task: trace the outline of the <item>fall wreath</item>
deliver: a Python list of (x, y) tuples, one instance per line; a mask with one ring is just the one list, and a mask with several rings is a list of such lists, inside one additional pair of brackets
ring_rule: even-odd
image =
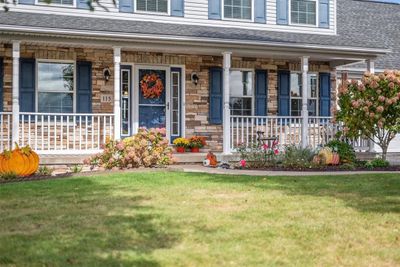
[(142, 80), (140, 82), (141, 90), (144, 98), (159, 98), (163, 92), (164, 88), (161, 78), (155, 73), (150, 73), (152, 74), (147, 74), (143, 76)]

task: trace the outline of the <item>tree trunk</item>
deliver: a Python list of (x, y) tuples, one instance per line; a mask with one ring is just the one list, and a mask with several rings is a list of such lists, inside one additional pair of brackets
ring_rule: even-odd
[(382, 148), (382, 159), (385, 160), (386, 160), (387, 156), (387, 154), (388, 146), (384, 146), (380, 147)]

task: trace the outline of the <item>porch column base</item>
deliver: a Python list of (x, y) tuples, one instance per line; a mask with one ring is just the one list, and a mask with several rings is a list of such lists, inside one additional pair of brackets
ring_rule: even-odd
[(16, 143), (19, 144), (19, 113), (20, 109), (19, 100), (19, 75), (20, 45), (20, 41), (13, 41), (12, 46), (13, 67), (12, 78), (12, 139), (12, 143), (10, 149), (15, 146)]
[(231, 64), (231, 52), (223, 52), (223, 108), (223, 155), (230, 155), (231, 151), (230, 124), (230, 108), (229, 104), (230, 100), (230, 93), (229, 89), (230, 87), (229, 80)]

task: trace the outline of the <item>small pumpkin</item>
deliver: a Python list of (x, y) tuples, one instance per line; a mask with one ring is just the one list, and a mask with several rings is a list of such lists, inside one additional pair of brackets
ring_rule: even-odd
[(332, 156), (332, 160), (331, 164), (334, 165), (339, 165), (340, 161), (340, 157), (338, 153), (334, 152)]
[(319, 151), (318, 156), (320, 157), (322, 165), (323, 164), (328, 165), (332, 164), (333, 154), (332, 150), (326, 146)]

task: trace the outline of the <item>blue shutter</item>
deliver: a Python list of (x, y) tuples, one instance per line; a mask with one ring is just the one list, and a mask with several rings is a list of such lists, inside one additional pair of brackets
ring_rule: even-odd
[(21, 112), (35, 112), (35, 68), (36, 66), (35, 59), (26, 59), (20, 58), (20, 69), (19, 92), (19, 103)]
[(34, 5), (35, 4), (35, 0), (19, 0), (18, 2), (19, 4)]
[(3, 95), (4, 91), (3, 90), (4, 86), (3, 82), (4, 84), (4, 73), (3, 62), (3, 58), (0, 58), (0, 112), (3, 111)]
[(267, 114), (267, 102), (268, 80), (267, 71), (261, 70), (256, 70), (255, 75), (255, 81), (256, 85), (255, 90), (255, 115), (258, 116), (266, 116)]
[(90, 8), (89, 4), (90, 0), (77, 0), (77, 8), (82, 9), (88, 9)]
[(281, 24), (286, 25), (288, 24), (288, 0), (277, 0), (276, 5), (277, 24)]
[(183, 17), (184, 15), (184, 0), (171, 0), (171, 15), (174, 16)]
[(122, 12), (129, 13), (133, 13), (134, 10), (133, 5), (133, 0), (119, 0), (119, 11)]
[(330, 109), (331, 111), (331, 88), (330, 73), (319, 73), (320, 96), (319, 101), (319, 110), (320, 116), (330, 116), (331, 114)]
[(324, 28), (329, 28), (329, 0), (319, 0), (319, 27)]
[(221, 19), (221, 1), (219, 0), (208, 0), (208, 7), (209, 15), (209, 19), (217, 19), (217, 20)]
[(278, 115), (281, 116), (290, 116), (290, 71), (279, 71), (278, 74)]
[(266, 23), (266, 8), (265, 3), (266, 5), (266, 0), (255, 0), (254, 5), (254, 12), (255, 22), (258, 23)]
[(92, 67), (91, 62), (77, 62), (77, 91), (76, 89), (77, 94), (76, 101), (77, 101), (76, 106), (77, 113), (92, 113)]
[(210, 104), (209, 116), (209, 120), (211, 124), (222, 124), (223, 110), (223, 79), (222, 74), (223, 76), (222, 68), (210, 68), (209, 78)]

